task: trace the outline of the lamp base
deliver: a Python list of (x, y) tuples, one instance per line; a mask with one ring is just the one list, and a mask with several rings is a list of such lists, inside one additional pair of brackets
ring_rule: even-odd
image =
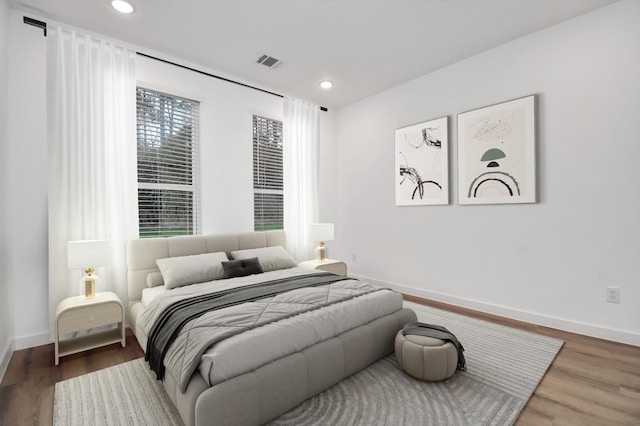
[(325, 259), (325, 251), (324, 242), (321, 241), (316, 249), (316, 251), (318, 255), (318, 261), (323, 262)]
[(95, 279), (92, 277), (86, 277), (85, 280), (85, 295), (86, 299), (91, 299), (95, 298)]

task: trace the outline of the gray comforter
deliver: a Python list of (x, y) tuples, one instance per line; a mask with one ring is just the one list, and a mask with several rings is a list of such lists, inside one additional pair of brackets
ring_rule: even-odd
[[(169, 348), (164, 361), (167, 371), (177, 382), (181, 391), (184, 392), (192, 375), (199, 365), (201, 356), (212, 344), (234, 335), (302, 313), (328, 306), (367, 294), (383, 290), (382, 288), (368, 283), (355, 280), (345, 280), (322, 286), (298, 289), (271, 297), (209, 312), (185, 324), (174, 342)], [(240, 287), (271, 277), (267, 274), (261, 274), (265, 277), (253, 276), (194, 285), (168, 291), (157, 297), (140, 317), (143, 322), (144, 331), (148, 336), (154, 322), (165, 308), (175, 301), (224, 288)], [(308, 274), (309, 271), (292, 269), (289, 275)]]

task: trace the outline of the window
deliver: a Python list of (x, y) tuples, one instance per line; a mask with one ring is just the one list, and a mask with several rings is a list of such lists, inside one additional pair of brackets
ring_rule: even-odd
[(283, 145), (282, 122), (267, 118), (253, 115), (253, 176), (254, 198), (254, 227), (256, 231), (283, 229), (284, 222), (283, 205)]
[(199, 198), (198, 193), (199, 171), (199, 103), (152, 90), (138, 87), (136, 91), (137, 101), (137, 157), (138, 179), (139, 233), (140, 238), (149, 237), (198, 234), (199, 221)]

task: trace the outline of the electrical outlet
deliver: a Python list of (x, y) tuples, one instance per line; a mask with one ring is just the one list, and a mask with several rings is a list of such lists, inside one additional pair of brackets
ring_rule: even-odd
[(352, 254), (352, 261), (355, 262), (357, 261), (357, 257), (356, 254)]
[(607, 302), (616, 303), (620, 303), (620, 288), (618, 287), (610, 286), (608, 287), (607, 288)]

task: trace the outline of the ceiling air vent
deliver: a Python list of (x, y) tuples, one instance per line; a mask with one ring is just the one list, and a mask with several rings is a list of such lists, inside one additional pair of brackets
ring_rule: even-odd
[(273, 57), (266, 55), (262, 55), (257, 61), (257, 63), (264, 65), (270, 68), (274, 68), (279, 65), (281, 61)]

